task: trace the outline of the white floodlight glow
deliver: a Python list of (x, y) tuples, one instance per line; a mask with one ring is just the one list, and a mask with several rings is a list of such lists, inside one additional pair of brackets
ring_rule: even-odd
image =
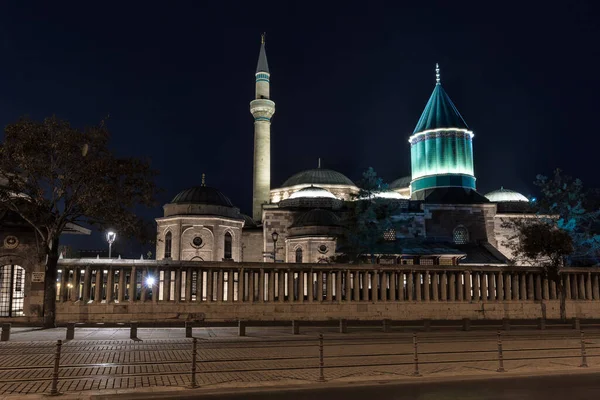
[(146, 280), (146, 284), (148, 287), (152, 287), (155, 283), (155, 278), (151, 276), (148, 276)]

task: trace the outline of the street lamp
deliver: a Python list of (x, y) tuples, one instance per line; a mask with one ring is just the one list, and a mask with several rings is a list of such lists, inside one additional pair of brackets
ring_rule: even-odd
[(276, 257), (277, 249), (276, 245), (278, 238), (279, 235), (275, 230), (272, 234), (272, 239), (274, 244), (273, 257), (274, 263), (276, 263)]
[(112, 246), (116, 238), (116, 233), (113, 231), (108, 231), (106, 235), (107, 240), (109, 245), (109, 253), (108, 257), (109, 259), (111, 258)]

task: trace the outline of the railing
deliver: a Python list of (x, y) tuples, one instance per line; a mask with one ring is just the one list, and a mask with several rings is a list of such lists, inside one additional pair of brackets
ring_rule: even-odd
[[(539, 268), (474, 266), (434, 266), (313, 264), (229, 263), (123, 260), (60, 260), (58, 281), (57, 302), (77, 302), (81, 305), (92, 303), (245, 303), (380, 302), (477, 302), (557, 300), (559, 296), (555, 282), (548, 280)], [(562, 277), (567, 300), (600, 300), (599, 268), (564, 268)]]

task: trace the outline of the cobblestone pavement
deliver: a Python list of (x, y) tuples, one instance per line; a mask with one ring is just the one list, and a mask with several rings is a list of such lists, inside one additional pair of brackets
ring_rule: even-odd
[[(315, 328), (306, 330), (299, 336), (281, 329), (257, 329), (247, 337), (236, 337), (237, 330), (230, 328), (197, 328), (193, 335), (198, 339), (197, 384), (203, 387), (233, 387), (257, 385), (284, 385), (319, 382), (319, 361), (318, 332), (324, 332), (324, 376), (327, 381), (352, 381), (370, 379), (394, 379), (412, 377), (415, 372), (413, 333), (361, 331), (345, 334)], [(191, 381), (192, 339), (184, 338), (184, 329), (139, 329), (140, 340), (129, 340), (129, 329), (79, 328), (75, 339), (62, 344), (58, 389), (62, 392), (74, 392), (157, 387), (186, 387)], [(418, 334), (418, 372), (424, 376), (435, 376), (496, 374), (499, 365), (497, 335), (492, 331), (453, 332), (430, 332)], [(0, 395), (42, 393), (50, 391), (57, 339), (64, 339), (65, 329), (37, 330), (23, 328), (13, 330), (11, 341), (0, 343)], [(573, 330), (555, 331), (511, 331), (502, 334), (504, 368), (509, 371), (577, 370), (582, 361), (580, 333)], [(600, 368), (600, 330), (586, 332), (585, 346), (588, 368)]]

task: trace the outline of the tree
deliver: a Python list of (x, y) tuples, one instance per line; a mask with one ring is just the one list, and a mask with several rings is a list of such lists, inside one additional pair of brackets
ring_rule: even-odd
[(140, 207), (153, 205), (156, 191), (154, 180), (157, 172), (151, 169), (148, 161), (114, 156), (109, 149), (109, 133), (104, 123), (81, 130), (74, 128), (66, 121), (51, 117), (40, 122), (25, 118), (6, 127), (4, 142), (0, 144), (0, 180), (5, 181), (0, 190), (0, 206), (16, 213), (31, 226), (35, 233), (38, 244), (40, 261), (46, 258), (43, 327), (55, 327), (57, 262), (59, 257), (59, 239), (67, 224), (85, 224), (104, 229), (109, 227), (117, 230), (121, 237), (137, 237), (149, 240), (149, 224), (137, 216), (136, 209)]
[(344, 232), (340, 238), (340, 249), (351, 262), (355, 262), (362, 256), (368, 255), (373, 263), (377, 245), (383, 241), (384, 233), (389, 230), (394, 228), (394, 222), (392, 218), (399, 206), (398, 201), (377, 197), (378, 192), (386, 191), (388, 187), (371, 167), (363, 173), (363, 177), (357, 184), (359, 191), (354, 197), (353, 201), (348, 203), (348, 212), (343, 221)]
[(589, 196), (588, 193), (597, 193), (585, 191), (582, 182), (562, 173), (561, 169), (556, 169), (551, 178), (541, 175), (537, 176), (534, 184), (540, 188), (541, 195), (534, 205), (536, 213), (535, 217), (514, 218), (503, 222), (503, 226), (516, 232), (505, 244), (513, 251), (512, 263), (530, 263), (542, 267), (545, 275), (555, 283), (559, 294), (561, 319), (566, 319), (565, 290), (561, 275), (561, 268), (570, 265), (585, 265), (596, 264), (600, 250), (600, 235), (598, 235), (598, 217), (600, 212), (597, 207), (587, 208), (598, 200), (598, 196)]

